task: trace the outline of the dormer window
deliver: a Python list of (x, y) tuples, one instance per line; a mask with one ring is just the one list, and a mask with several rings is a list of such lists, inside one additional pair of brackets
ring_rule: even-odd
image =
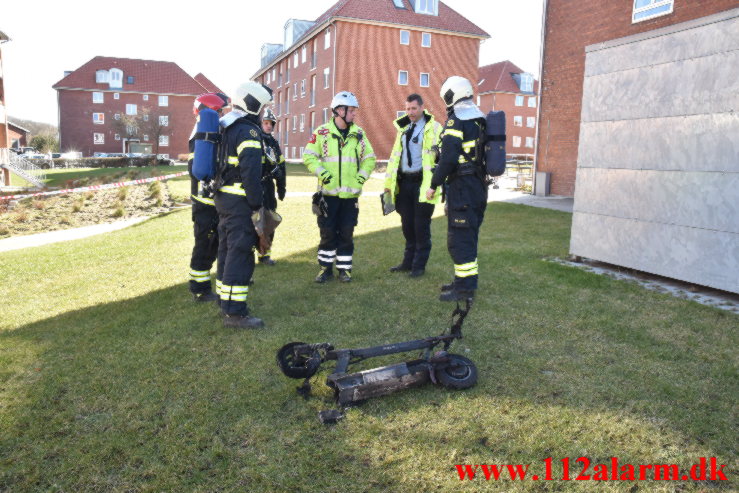
[(96, 83), (108, 83), (108, 71), (106, 70), (97, 70), (96, 73), (96, 77), (95, 79)]
[(393, 0), (394, 6), (401, 9), (405, 9), (405, 6), (403, 0)]
[(520, 76), (520, 88), (522, 92), (533, 92), (533, 76), (528, 73), (521, 73)]
[(119, 69), (114, 68), (109, 70), (109, 82), (110, 88), (122, 88), (123, 80), (123, 72)]
[(414, 9), (416, 13), (438, 16), (438, 0), (414, 0), (415, 4)]

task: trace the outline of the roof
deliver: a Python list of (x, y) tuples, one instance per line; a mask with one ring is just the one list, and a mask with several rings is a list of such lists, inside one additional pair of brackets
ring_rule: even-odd
[[(402, 9), (395, 6), (393, 0), (340, 0), (315, 20), (315, 25), (294, 42), (292, 46), (309, 37), (333, 19), (344, 19), (387, 23), (427, 29), (446, 31), (473, 36), (485, 39), (491, 37), (488, 33), (440, 1), (438, 3), (438, 15), (432, 15), (416, 13), (410, 0), (401, 0), (406, 8)], [(270, 63), (260, 69), (255, 75), (256, 76), (272, 65), (284, 55), (290, 52), (290, 47), (285, 47), (284, 51)]]
[(12, 122), (9, 121), (7, 122), (9, 126), (12, 126), (18, 129), (23, 132), (28, 133), (30, 133), (30, 130), (26, 129), (23, 127)]
[[(478, 93), (481, 94), (491, 92), (499, 92), (522, 93), (517, 83), (512, 76), (512, 74), (518, 74), (526, 72), (508, 60), (478, 68)], [(538, 80), (534, 79), (534, 93), (538, 93)]]
[(207, 92), (215, 92), (226, 93), (211, 81), (202, 73), (198, 73), (193, 79), (198, 82)]
[(7, 36), (4, 32), (0, 31), (0, 41), (9, 41), (11, 40), (9, 36)]
[[(97, 70), (108, 70), (114, 68), (122, 69), (124, 80), (121, 92), (132, 91), (146, 93), (193, 95), (200, 95), (203, 91), (203, 87), (174, 62), (96, 56), (52, 86), (55, 89), (64, 89), (69, 88), (78, 89), (105, 90), (109, 89), (108, 83), (95, 83), (95, 74)], [(129, 76), (135, 76), (134, 84), (127, 84), (125, 79)]]

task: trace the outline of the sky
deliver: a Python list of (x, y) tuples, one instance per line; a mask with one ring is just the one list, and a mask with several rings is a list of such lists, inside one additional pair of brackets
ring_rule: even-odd
[[(213, 3), (188, 0), (172, 1), (132, 0), (113, 4), (87, 0), (45, 1), (27, 0), (23, 2), (8, 2), (4, 5), (0, 28), (12, 40), (1, 45), (6, 105), (10, 117), (58, 124), (56, 92), (51, 87), (63, 77), (65, 70), (75, 70), (95, 56), (121, 57), (175, 62), (192, 76), (201, 71), (217, 85), (227, 91), (246, 80), (259, 69), (262, 43), (282, 43), (284, 24), (290, 18), (314, 20), (338, 0), (273, 0), (269, 2), (222, 0)], [(540, 48), (542, 0), (445, 0), (445, 4), (472, 21), (492, 36), (480, 46), (480, 66), (508, 60), (538, 78)]]

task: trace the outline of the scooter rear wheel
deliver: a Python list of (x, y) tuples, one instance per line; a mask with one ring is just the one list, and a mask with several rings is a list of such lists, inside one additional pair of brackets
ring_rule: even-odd
[(277, 353), (277, 359), (278, 365), (285, 376), (296, 379), (302, 379), (309, 378), (316, 373), (320, 364), (320, 360), (303, 356), (295, 357), (294, 347), (307, 344), (303, 342), (292, 342), (283, 346)]
[(436, 378), (443, 386), (453, 389), (465, 389), (470, 388), (476, 384), (478, 376), (477, 368), (471, 360), (463, 356), (455, 354), (448, 354), (449, 362), (434, 370)]

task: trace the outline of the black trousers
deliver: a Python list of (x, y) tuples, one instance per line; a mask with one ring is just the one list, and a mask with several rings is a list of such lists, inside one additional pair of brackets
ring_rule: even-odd
[(331, 267), (335, 262), (338, 270), (351, 270), (354, 249), (353, 232), (358, 220), (358, 198), (341, 198), (330, 196), (324, 196), (328, 211), (328, 217), (319, 216), (317, 220), (320, 233), (320, 241), (318, 249), (318, 264), (324, 267)]
[(217, 278), (217, 283), (221, 300), (221, 308), (227, 315), (248, 315), (247, 303), (248, 284), (253, 274), (255, 262), (254, 257), (254, 249), (257, 241), (257, 237), (251, 217), (251, 209), (248, 204), (246, 197), (218, 191), (215, 196), (215, 202), (219, 217), (219, 238)]
[(474, 175), (465, 175), (454, 179), (447, 184), (448, 218), (448, 227), (447, 244), (449, 252), (454, 264), (455, 274), (454, 282), (456, 290), (476, 290), (478, 285), (478, 264), (477, 260), (479, 229), (482, 224), (487, 203), (487, 188), (481, 179)]
[[(277, 201), (275, 183), (273, 179), (271, 177), (265, 178), (261, 182), (263, 190), (263, 206), (267, 209), (271, 210), (276, 211), (277, 207)], [(258, 255), (258, 257), (262, 257), (271, 255), (271, 251), (267, 251), (264, 255)], [(274, 240), (274, 231), (270, 237), (272, 242)]]
[(196, 294), (207, 293), (211, 291), (210, 271), (217, 255), (218, 247), (218, 215), (216, 209), (213, 205), (205, 204), (193, 199), (192, 210), (192, 215), (194, 234), (194, 245), (191, 256), (189, 290)]
[(414, 270), (425, 269), (432, 248), (431, 235), (431, 219), (436, 205), (418, 201), (422, 181), (404, 178), (400, 175), (399, 180), (399, 191), (395, 199), (397, 212), (401, 215), (402, 230), (405, 240), (405, 249), (402, 264), (405, 268)]

